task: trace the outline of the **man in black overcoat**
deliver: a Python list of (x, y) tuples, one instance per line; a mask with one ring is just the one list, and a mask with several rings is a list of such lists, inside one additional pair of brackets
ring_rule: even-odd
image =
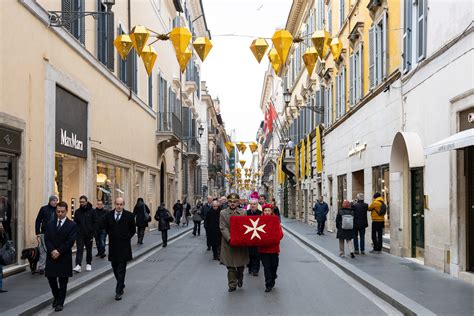
[(68, 211), (68, 207), (67, 203), (62, 201), (57, 204), (56, 211), (56, 219), (48, 223), (45, 227), (45, 231), (44, 236), (47, 253), (46, 262), (45, 275), (48, 279), (49, 284), (54, 298), (52, 306), (57, 312), (62, 311), (66, 295), (68, 279), (73, 274), (72, 267), (72, 248), (77, 236), (77, 225), (66, 217)]
[(114, 274), (117, 281), (115, 301), (121, 300), (125, 286), (125, 278), (127, 262), (132, 260), (132, 256), (131, 239), (136, 232), (136, 228), (135, 224), (134, 215), (130, 212), (124, 209), (124, 199), (120, 197), (115, 200), (115, 209), (105, 215), (103, 225), (109, 237), (109, 254), (108, 258), (111, 263)]

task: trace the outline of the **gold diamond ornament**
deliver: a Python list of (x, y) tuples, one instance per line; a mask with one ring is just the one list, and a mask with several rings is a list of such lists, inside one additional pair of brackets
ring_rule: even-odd
[(114, 41), (114, 45), (122, 59), (123, 60), (125, 60), (130, 51), (133, 46), (132, 42), (129, 35), (123, 34), (118, 36), (117, 37)]
[(293, 42), (293, 37), (289, 31), (285, 30), (279, 30), (274, 33), (274, 34), (272, 38), (272, 41), (275, 48), (280, 58), (280, 63), (285, 65), (290, 50)]
[(150, 34), (146, 27), (144, 26), (138, 25), (134, 27), (133, 28), (131, 34), (130, 33), (130, 38), (136, 51), (137, 51), (138, 56), (141, 56), (141, 54), (149, 38)]
[(238, 142), (236, 145), (239, 151), (243, 154), (245, 153), (247, 146), (242, 142)]
[(250, 48), (250, 49), (257, 60), (259, 64), (260, 63), (267, 50), (269, 46), (266, 40), (262, 38), (258, 38), (258, 39), (253, 40), (251, 45)]
[(249, 147), (252, 153), (253, 153), (257, 150), (258, 146), (257, 143), (253, 142), (249, 144)]
[(278, 74), (282, 64), (279, 56), (275, 48), (272, 48), (268, 54), (269, 59), (272, 66), (275, 72), (275, 74)]
[(321, 59), (324, 59), (329, 48), (331, 41), (330, 33), (325, 30), (317, 30), (319, 31), (315, 31), (311, 38), (315, 48), (317, 52)]
[(239, 160), (239, 162), (243, 169), (244, 165), (245, 167), (246, 160)]
[(145, 46), (142, 52), (141, 58), (142, 58), (144, 65), (148, 75), (149, 76), (151, 75), (153, 68), (157, 58), (157, 54), (153, 47), (149, 45)]
[(213, 46), (210, 40), (206, 37), (199, 37), (194, 41), (193, 46), (195, 51), (200, 58), (203, 63), (209, 53)]
[(318, 55), (316, 49), (313, 47), (309, 47), (303, 55), (303, 57), (302, 57), (306, 67), (309, 76), (311, 76), (315, 67), (318, 57)]
[(178, 60), (180, 67), (180, 68), (182, 74), (186, 69), (186, 67), (192, 55), (192, 51), (188, 48), (186, 48), (185, 53), (179, 56), (178, 55)]
[(333, 38), (330, 45), (330, 49), (332, 54), (335, 61), (339, 61), (338, 60), (341, 54), (343, 45), (342, 46), (342, 42), (338, 39), (340, 38), (334, 37), (336, 38)]
[(172, 42), (173, 46), (174, 46), (176, 55), (179, 62), (180, 56), (184, 55), (188, 47), (192, 37), (192, 35), (188, 29), (183, 27), (176, 27), (178, 28), (173, 28), (171, 32), (170, 33), (169, 37)]

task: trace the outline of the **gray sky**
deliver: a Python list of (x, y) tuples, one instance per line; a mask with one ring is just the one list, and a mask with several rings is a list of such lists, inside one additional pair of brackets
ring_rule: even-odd
[[(258, 127), (263, 117), (259, 107), (264, 74), (268, 66), (268, 58), (265, 56), (259, 65), (249, 48), (253, 38), (249, 37), (221, 37), (222, 34), (236, 34), (271, 38), (275, 30), (285, 26), (292, 0), (202, 0), (208, 26), (211, 32), (213, 47), (203, 65), (203, 80), (207, 81), (210, 93), (214, 97), (218, 96), (221, 102), (221, 111), (227, 131), (236, 129), (237, 141), (254, 141)], [(245, 156), (248, 166), (252, 157), (248, 149)], [(267, 41), (271, 48), (271, 40), (267, 40)]]

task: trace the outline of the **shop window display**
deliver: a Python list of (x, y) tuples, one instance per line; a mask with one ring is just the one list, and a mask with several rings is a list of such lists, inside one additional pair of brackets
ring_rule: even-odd
[(389, 179), (389, 174), (390, 174), (388, 165), (378, 166), (373, 168), (372, 177), (372, 185), (373, 183), (372, 193), (378, 192), (381, 193), (387, 207), (387, 212), (385, 216), (385, 222), (384, 233), (383, 238), (385, 243), (389, 243), (390, 237), (390, 212)]
[(114, 208), (114, 203), (115, 198), (120, 197), (125, 198), (127, 204), (129, 199), (127, 182), (128, 176), (128, 169), (107, 163), (99, 162), (97, 164), (96, 184), (96, 188), (97, 200), (103, 201), (105, 208), (110, 210)]

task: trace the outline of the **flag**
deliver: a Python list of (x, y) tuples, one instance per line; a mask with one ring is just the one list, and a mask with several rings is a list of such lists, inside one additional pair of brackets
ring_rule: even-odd
[(273, 122), (277, 117), (277, 113), (275, 108), (274, 107), (272, 102), (270, 100), (269, 105), (268, 116), (267, 125), (270, 133), (272, 132), (273, 128)]
[(274, 215), (265, 215), (261, 216), (230, 216), (230, 242), (231, 246), (242, 246), (246, 247), (253, 246), (270, 246), (279, 244), (281, 237), (281, 228), (278, 216)]

